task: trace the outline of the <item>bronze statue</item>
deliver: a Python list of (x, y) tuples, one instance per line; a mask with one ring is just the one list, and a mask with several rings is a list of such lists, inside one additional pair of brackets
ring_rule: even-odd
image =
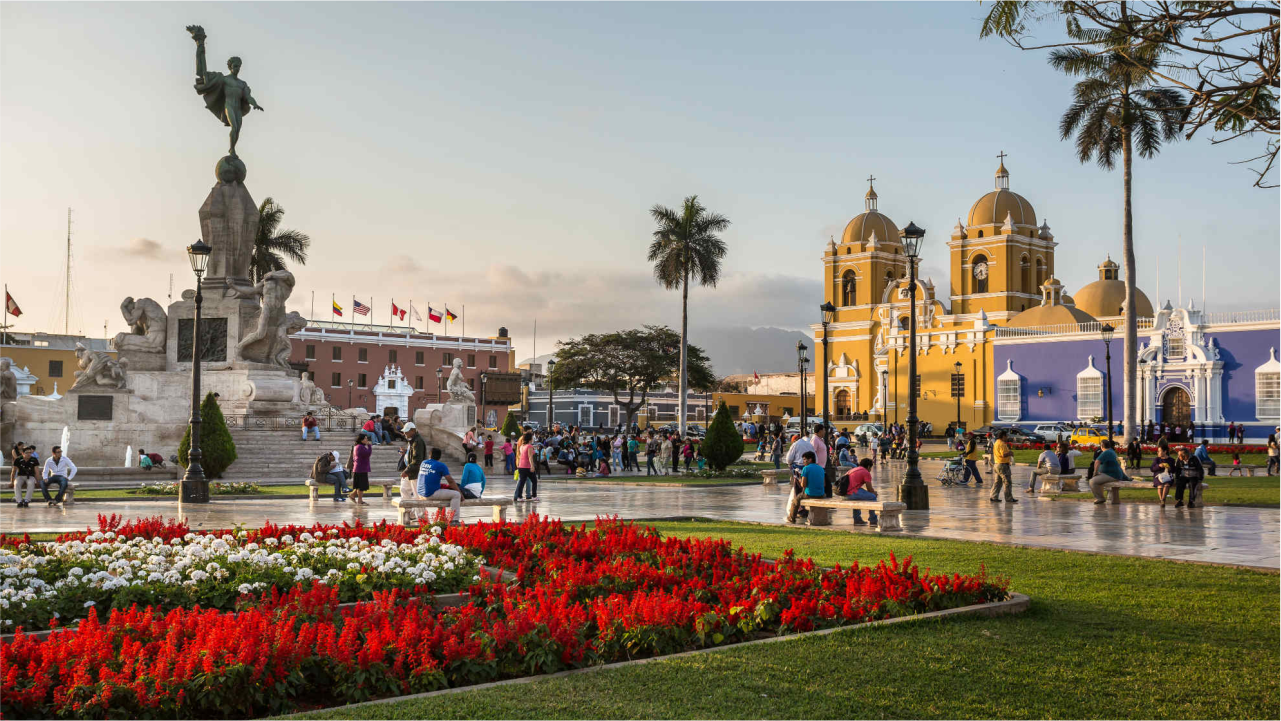
[(242, 62), (240, 58), (233, 56), (228, 61), (229, 76), (206, 68), (205, 44), (206, 34), (199, 24), (186, 27), (197, 44), (196, 59), (196, 78), (195, 89), (204, 99), (207, 108), (226, 126), (231, 127), (229, 157), (233, 160), (237, 159), (236, 148), (244, 116), (248, 115), (252, 108), (264, 110), (251, 95), (250, 86), (238, 77)]

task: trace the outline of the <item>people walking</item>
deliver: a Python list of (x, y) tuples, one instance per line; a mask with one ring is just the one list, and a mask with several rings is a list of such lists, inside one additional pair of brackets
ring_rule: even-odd
[(657, 458), (657, 467), (662, 475), (669, 475), (667, 469), (665, 460), (673, 455), (673, 445), (670, 436), (666, 433), (661, 433), (662, 439)]
[(661, 466), (661, 455), (660, 457), (661, 444), (651, 431), (646, 444), (646, 453), (647, 463), (646, 476), (660, 475), (655, 463), (656, 459)]
[(770, 459), (773, 463), (776, 471), (780, 469), (783, 452), (783, 442), (782, 431), (779, 430), (774, 432), (770, 442)]
[[(972, 474), (975, 480), (975, 486), (983, 485), (983, 480), (978, 468), (977, 463), (982, 457), (982, 450), (975, 438), (973, 432), (965, 432), (965, 447), (964, 451), (965, 467), (963, 475), (962, 483), (968, 483)], [(884, 443), (881, 450), (884, 454)]]
[(678, 434), (672, 432), (671, 437), (671, 471), (673, 475), (679, 473), (679, 458), (681, 450), (680, 443), (680, 438)]
[(359, 505), (365, 505), (363, 498), (364, 492), (369, 490), (369, 474), (371, 470), (370, 460), (372, 451), (372, 443), (367, 434), (359, 432), (351, 451), (353, 503)]
[(1281, 455), (1279, 455), (1278, 438), (1276, 433), (1269, 434), (1267, 442), (1267, 464), (1265, 474), (1269, 476), (1277, 474), (1281, 460)]
[(634, 472), (639, 473), (639, 457), (640, 443), (638, 439), (638, 434), (633, 434), (628, 440), (626, 445), (627, 451), (627, 466)]
[(989, 501), (999, 502), (1002, 489), (1004, 487), (1004, 499), (1006, 503), (1017, 503), (1018, 499), (1013, 496), (1012, 487), (1012, 473), (1013, 455), (1009, 445), (1006, 440), (1008, 434), (1004, 431), (999, 431), (993, 446), (993, 456), (996, 467), (995, 474), (996, 479)]
[(492, 434), (486, 434), (486, 438), (483, 445), (484, 461), (484, 467), (487, 469), (493, 469), (494, 443)]
[[(52, 507), (62, 503), (69, 483), (76, 475), (77, 469), (74, 463), (62, 453), (62, 446), (54, 445), (52, 449), (50, 458), (46, 460), (43, 469), (41, 489), (44, 500)], [(55, 482), (59, 486), (56, 498), (51, 499), (48, 490), (49, 486)]]
[(518, 478), (514, 499), (520, 502), (523, 491), (525, 500), (533, 500), (537, 498), (537, 478), (534, 473), (533, 460), (533, 433), (528, 431), (521, 437), (516, 450), (516, 471)]

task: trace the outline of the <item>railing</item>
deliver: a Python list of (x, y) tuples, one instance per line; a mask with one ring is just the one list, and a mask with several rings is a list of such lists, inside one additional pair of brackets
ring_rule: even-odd
[[(227, 428), (232, 431), (277, 431), (284, 430), (301, 431), (302, 423), (302, 415), (277, 416), (245, 415), (225, 415)], [(351, 415), (331, 407), (318, 412), (315, 416), (322, 431), (348, 431), (353, 433), (361, 427), (370, 414)]]
[[(1082, 334), (1087, 333), (1100, 334), (1103, 323), (1098, 321), (1091, 322), (1023, 327), (995, 327), (996, 338), (1025, 337), (1032, 337), (1065, 334)], [(1137, 326), (1139, 330), (1151, 329), (1154, 324), (1154, 318), (1137, 318)], [(1115, 330), (1123, 330), (1118, 325)]]
[(1273, 321), (1281, 320), (1281, 309), (1275, 308), (1269, 309), (1230, 312), (1202, 313), (1202, 324), (1223, 324), (1246, 323)]

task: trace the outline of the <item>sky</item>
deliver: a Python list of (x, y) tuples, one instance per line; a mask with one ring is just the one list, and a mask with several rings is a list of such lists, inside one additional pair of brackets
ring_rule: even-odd
[[(62, 331), (66, 209), (73, 208), (72, 331), (94, 336), (126, 330), (117, 306), (125, 295), (166, 300), (172, 273), (175, 298), (193, 282), (183, 248), (199, 238), (198, 208), (214, 183), (213, 166), (226, 151), (227, 133), (193, 91), (195, 46), (184, 26), (204, 25), (211, 70), (238, 54), (254, 96), (266, 110), (248, 116), (238, 147), (255, 201), (271, 197), (286, 209), (284, 225), (311, 234), (311, 257), (297, 274), (290, 308), (324, 320), (332, 294), (348, 312), (354, 294), (384, 323), (392, 300), (463, 313), (468, 334), (488, 336), (507, 326), (521, 357), (546, 353), (557, 339), (657, 322), (680, 327), (679, 294), (656, 285), (646, 258), (655, 203), (675, 207), (690, 194), (732, 221), (722, 283), (691, 290), (691, 341), (742, 326), (801, 329), (818, 320), (823, 245), (862, 210), (867, 177), (875, 174), (881, 209), (901, 227), (912, 221), (927, 229), (921, 272), (945, 286), (946, 238), (977, 198), (992, 189), (998, 153), (1004, 151), (1012, 189), (1028, 198), (1057, 237), (1056, 274), (1070, 292), (1097, 278), (1096, 266), (1108, 254), (1121, 258), (1121, 176), (1078, 161), (1056, 130), (1072, 83), (1049, 68), (1043, 55), (977, 37), (984, 6), (977, 3), (2, 3), (0, 11), (0, 277), (25, 311), (14, 329)], [(1232, 162), (1256, 154), (1255, 140), (1215, 146), (1197, 137), (1134, 165), (1134, 216), (1140, 287), (1152, 298), (1177, 300), (1180, 247), (1183, 297), (1201, 305), (1202, 263), (1209, 311), (1277, 307), (1281, 250), (1277, 191), (1252, 189), (1253, 174)]]

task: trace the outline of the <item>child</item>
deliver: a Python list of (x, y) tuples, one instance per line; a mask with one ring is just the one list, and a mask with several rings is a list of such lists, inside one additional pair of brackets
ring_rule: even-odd
[(701, 446), (695, 446), (695, 460), (699, 471), (705, 470), (706, 465), (706, 458), (701, 453)]
[(1240, 460), (1239, 453), (1232, 453), (1232, 468), (1228, 474), (1229, 476), (1235, 474), (1239, 476), (1242, 475), (1241, 463)]

